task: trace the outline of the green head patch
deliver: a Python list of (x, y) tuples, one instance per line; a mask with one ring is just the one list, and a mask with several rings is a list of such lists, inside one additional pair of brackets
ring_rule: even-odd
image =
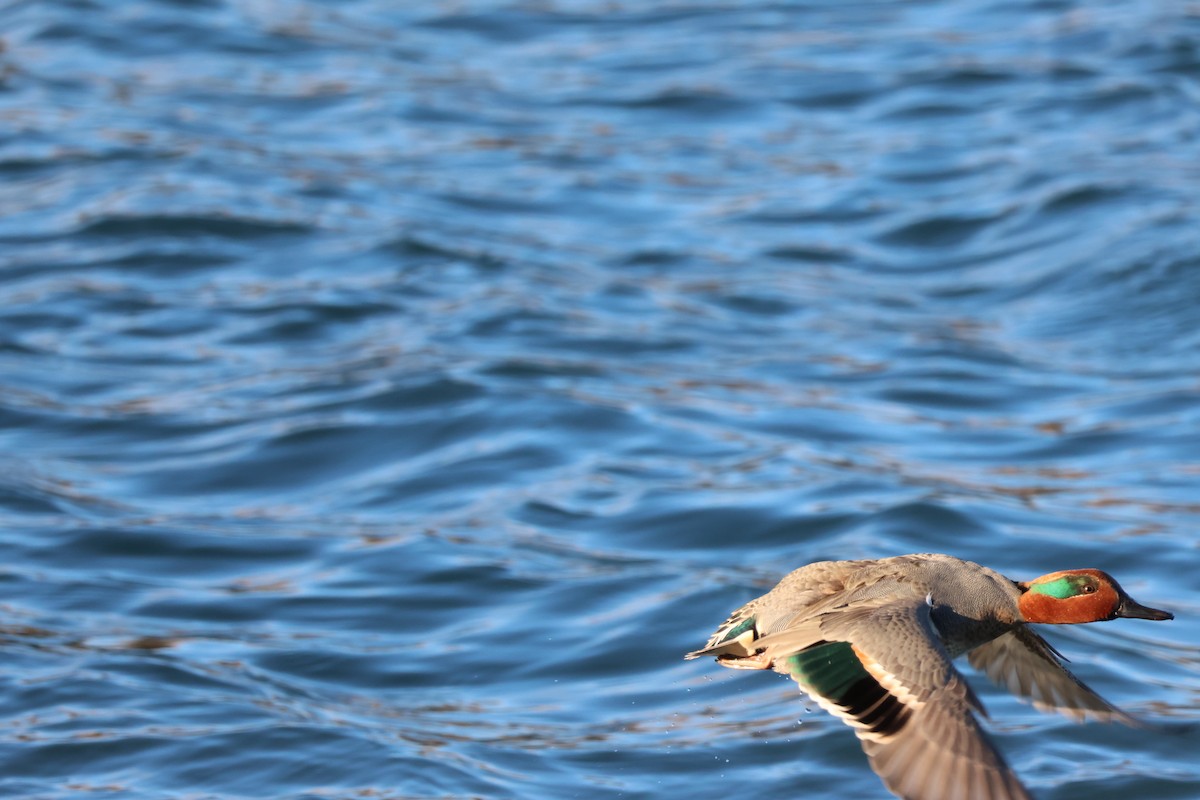
[(1059, 599), (1065, 599), (1082, 594), (1094, 593), (1097, 589), (1097, 583), (1095, 578), (1089, 575), (1068, 574), (1049, 581), (1034, 583), (1029, 586), (1029, 591)]

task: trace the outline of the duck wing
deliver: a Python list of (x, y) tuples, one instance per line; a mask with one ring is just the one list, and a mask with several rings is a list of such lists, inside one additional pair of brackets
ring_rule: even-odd
[(1057, 711), (1078, 722), (1091, 718), (1107, 722), (1116, 720), (1131, 725), (1139, 724), (1134, 718), (1112, 705), (1068, 671), (1054, 648), (1044, 639), (1025, 625), (1021, 626), (969, 652), (968, 659), (972, 666), (985, 674), (996, 684), (1016, 695), (1031, 701), (1037, 709), (1048, 712)]
[[(715, 656), (724, 666), (733, 666), (753, 655), (756, 649), (754, 644), (759, 634), (755, 614), (756, 604), (752, 602), (737, 609), (731, 615), (712, 635), (703, 648), (685, 654), (684, 659), (689, 660), (704, 656)], [(768, 665), (764, 664), (755, 668), (763, 668)]]
[(771, 664), (755, 655), (761, 650), (760, 637), (773, 631), (794, 631), (830, 605), (841, 601), (846, 579), (866, 562), (854, 561), (824, 561), (807, 565), (788, 574), (770, 592), (747, 603), (735, 610), (710, 637), (704, 647), (686, 654), (685, 660), (706, 656), (716, 656), (722, 666), (740, 668), (766, 668)]
[(790, 675), (815, 702), (853, 728), (872, 765), (890, 791), (905, 800), (1031, 800), (973, 714), (984, 710), (952, 663), (931, 622), (928, 602), (923, 597), (878, 599), (830, 611), (790, 629), (762, 637), (755, 642), (777, 671)]

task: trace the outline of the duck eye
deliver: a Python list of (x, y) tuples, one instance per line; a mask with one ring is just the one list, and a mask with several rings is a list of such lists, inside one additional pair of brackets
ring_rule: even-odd
[(1086, 584), (1082, 589), (1083, 593), (1089, 594), (1097, 592), (1096, 586), (1091, 584)]

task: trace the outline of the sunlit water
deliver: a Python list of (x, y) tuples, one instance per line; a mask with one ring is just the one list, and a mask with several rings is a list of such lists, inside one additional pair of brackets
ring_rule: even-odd
[(7, 2), (0, 13), (0, 646), (0, 790), (7, 798), (883, 797), (852, 735), (776, 676), (681, 661), (736, 606), (808, 561), (942, 550), (1023, 578), (1076, 565), (1110, 569), (1139, 600), (1177, 612), (1175, 623), (1124, 622), (1048, 633), (1097, 691), (1171, 730), (1138, 731), (1045, 716), (977, 680), (998, 745), (1039, 799), (1200, 797), (1200, 587), (1196, 529), (1200, 513), (1200, 17), (1189, 2), (427, 2), (423, 1)]

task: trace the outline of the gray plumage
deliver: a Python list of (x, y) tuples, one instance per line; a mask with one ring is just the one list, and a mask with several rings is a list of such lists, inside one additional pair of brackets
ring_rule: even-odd
[(1029, 795), (977, 721), (974, 712), (987, 713), (951, 661), (968, 652), (972, 665), (1012, 692), (1034, 702), (1038, 708), (1061, 711), (1075, 718), (1133, 721), (1065, 670), (1052, 647), (1026, 625), (1018, 605), (1026, 586), (978, 564), (939, 554), (917, 554), (878, 560), (816, 562), (786, 575), (771, 591), (737, 609), (701, 648), (684, 657), (715, 656), (723, 667), (774, 670), (790, 675), (813, 700), (853, 728), (873, 766), (891, 792), (906, 800), (1029, 800)]

